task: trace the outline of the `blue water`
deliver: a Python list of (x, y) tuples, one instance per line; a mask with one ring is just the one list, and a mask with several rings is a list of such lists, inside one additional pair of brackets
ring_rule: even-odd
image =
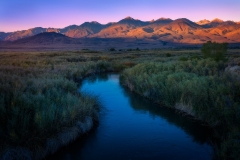
[(63, 148), (51, 157), (55, 159), (81, 160), (140, 160), (144, 159), (151, 160), (164, 159), (169, 160), (173, 159), (200, 160), (212, 159), (213, 153), (213, 148), (209, 145), (211, 142), (211, 133), (210, 129), (189, 117), (183, 116), (174, 110), (166, 108), (156, 105), (121, 86), (119, 82), (119, 78), (118, 74), (106, 74), (98, 76), (91, 77), (83, 81), (80, 91), (87, 92), (96, 95), (98, 95), (104, 107), (101, 111), (99, 125), (91, 132), (81, 137), (73, 143), (68, 146)]

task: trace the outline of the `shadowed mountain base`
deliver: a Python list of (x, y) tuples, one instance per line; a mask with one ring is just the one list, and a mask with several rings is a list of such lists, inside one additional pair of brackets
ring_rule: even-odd
[[(169, 41), (165, 41), (161, 40), (162, 37), (164, 38), (165, 36), (147, 38), (146, 39), (130, 38), (71, 38), (61, 34), (53, 32), (45, 32), (34, 36), (21, 39), (12, 42), (10, 41), (0, 41), (0, 51), (15, 50), (44, 50), (71, 50), (88, 49), (107, 50), (111, 48), (115, 48), (116, 50), (123, 49), (137, 49), (135, 48), (144, 49), (149, 49), (170, 48), (198, 48), (202, 46), (202, 44), (196, 43), (190, 44), (192, 43), (178, 43)], [(233, 43), (228, 46), (233, 47), (239, 47), (240, 43)]]

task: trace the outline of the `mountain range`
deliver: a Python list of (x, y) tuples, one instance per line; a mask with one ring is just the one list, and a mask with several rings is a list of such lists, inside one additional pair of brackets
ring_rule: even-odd
[[(155, 40), (160, 41), (170, 42), (177, 43), (181, 43), (200, 44), (209, 41), (209, 40), (218, 42), (239, 43), (240, 41), (240, 22), (226, 21), (221, 20), (217, 18), (211, 21), (205, 19), (198, 22), (193, 22), (186, 18), (182, 18), (174, 20), (167, 18), (161, 18), (156, 20), (146, 21), (142, 21), (131, 17), (127, 17), (117, 22), (114, 22), (106, 24), (101, 24), (95, 21), (91, 22), (86, 22), (80, 25), (71, 25), (64, 28), (46, 28), (38, 27), (20, 31), (12, 32), (4, 33), (6, 32), (0, 32), (0, 41), (14, 41), (36, 35), (40, 33), (49, 32), (54, 32), (59, 33), (71, 38), (125, 38), (138, 40), (141, 39), (153, 41)], [(68, 43), (72, 43), (70, 39)]]

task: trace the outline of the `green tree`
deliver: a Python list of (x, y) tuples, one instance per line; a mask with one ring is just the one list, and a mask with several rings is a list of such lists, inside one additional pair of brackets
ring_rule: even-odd
[(227, 52), (228, 47), (228, 43), (220, 43), (208, 41), (207, 43), (203, 44), (202, 49), (201, 47), (201, 51), (202, 53), (204, 58), (212, 58), (217, 61), (224, 60), (225, 60), (225, 55)]

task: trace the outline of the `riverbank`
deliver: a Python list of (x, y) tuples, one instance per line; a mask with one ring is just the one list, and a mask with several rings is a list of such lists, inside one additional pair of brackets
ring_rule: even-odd
[(220, 138), (222, 139), (222, 143), (216, 152), (217, 159), (238, 159), (239, 148), (240, 144), (238, 142), (240, 138), (239, 133), (240, 126), (239, 125), (239, 119), (240, 115), (239, 108), (240, 82), (230, 74), (224, 72), (225, 64), (213, 61), (206, 59), (208, 60), (192, 60), (181, 62), (171, 63), (145, 63), (139, 64), (132, 68), (124, 71), (121, 75), (120, 79), (122, 84), (126, 86), (131, 90), (162, 105), (169, 107), (173, 107), (193, 116), (207, 123), (213, 127), (220, 127), (223, 134)]
[(3, 152), (1, 159), (4, 160), (8, 160), (23, 159), (27, 160), (36, 159), (41, 159), (50, 154), (51, 154), (55, 153), (58, 149), (64, 146), (65, 146), (75, 140), (80, 136), (90, 131), (93, 127), (96, 122), (97, 119), (93, 119), (92, 117), (86, 117), (86, 119), (82, 121), (77, 121), (75, 125), (75, 126), (67, 128), (64, 132), (59, 133), (54, 137), (48, 138), (46, 139), (45, 148), (39, 149), (40, 150), (31, 151), (31, 149), (23, 147), (11, 147), (6, 149)]
[(87, 63), (70, 68), (56, 70), (56, 68), (51, 69), (45, 68), (26, 68), (11, 66), (1, 66), (0, 73), (1, 78), (0, 83), (0, 93), (1, 97), (0, 102), (0, 121), (1, 149), (0, 156), (2, 160), (19, 159), (40, 159), (44, 157), (48, 154), (52, 154), (59, 148), (71, 142), (81, 135), (89, 131), (98, 121), (98, 114), (101, 105), (97, 98), (91, 95), (82, 94), (78, 92), (78, 84), (84, 77), (95, 74), (112, 70), (109, 63), (102, 61), (95, 63)]

